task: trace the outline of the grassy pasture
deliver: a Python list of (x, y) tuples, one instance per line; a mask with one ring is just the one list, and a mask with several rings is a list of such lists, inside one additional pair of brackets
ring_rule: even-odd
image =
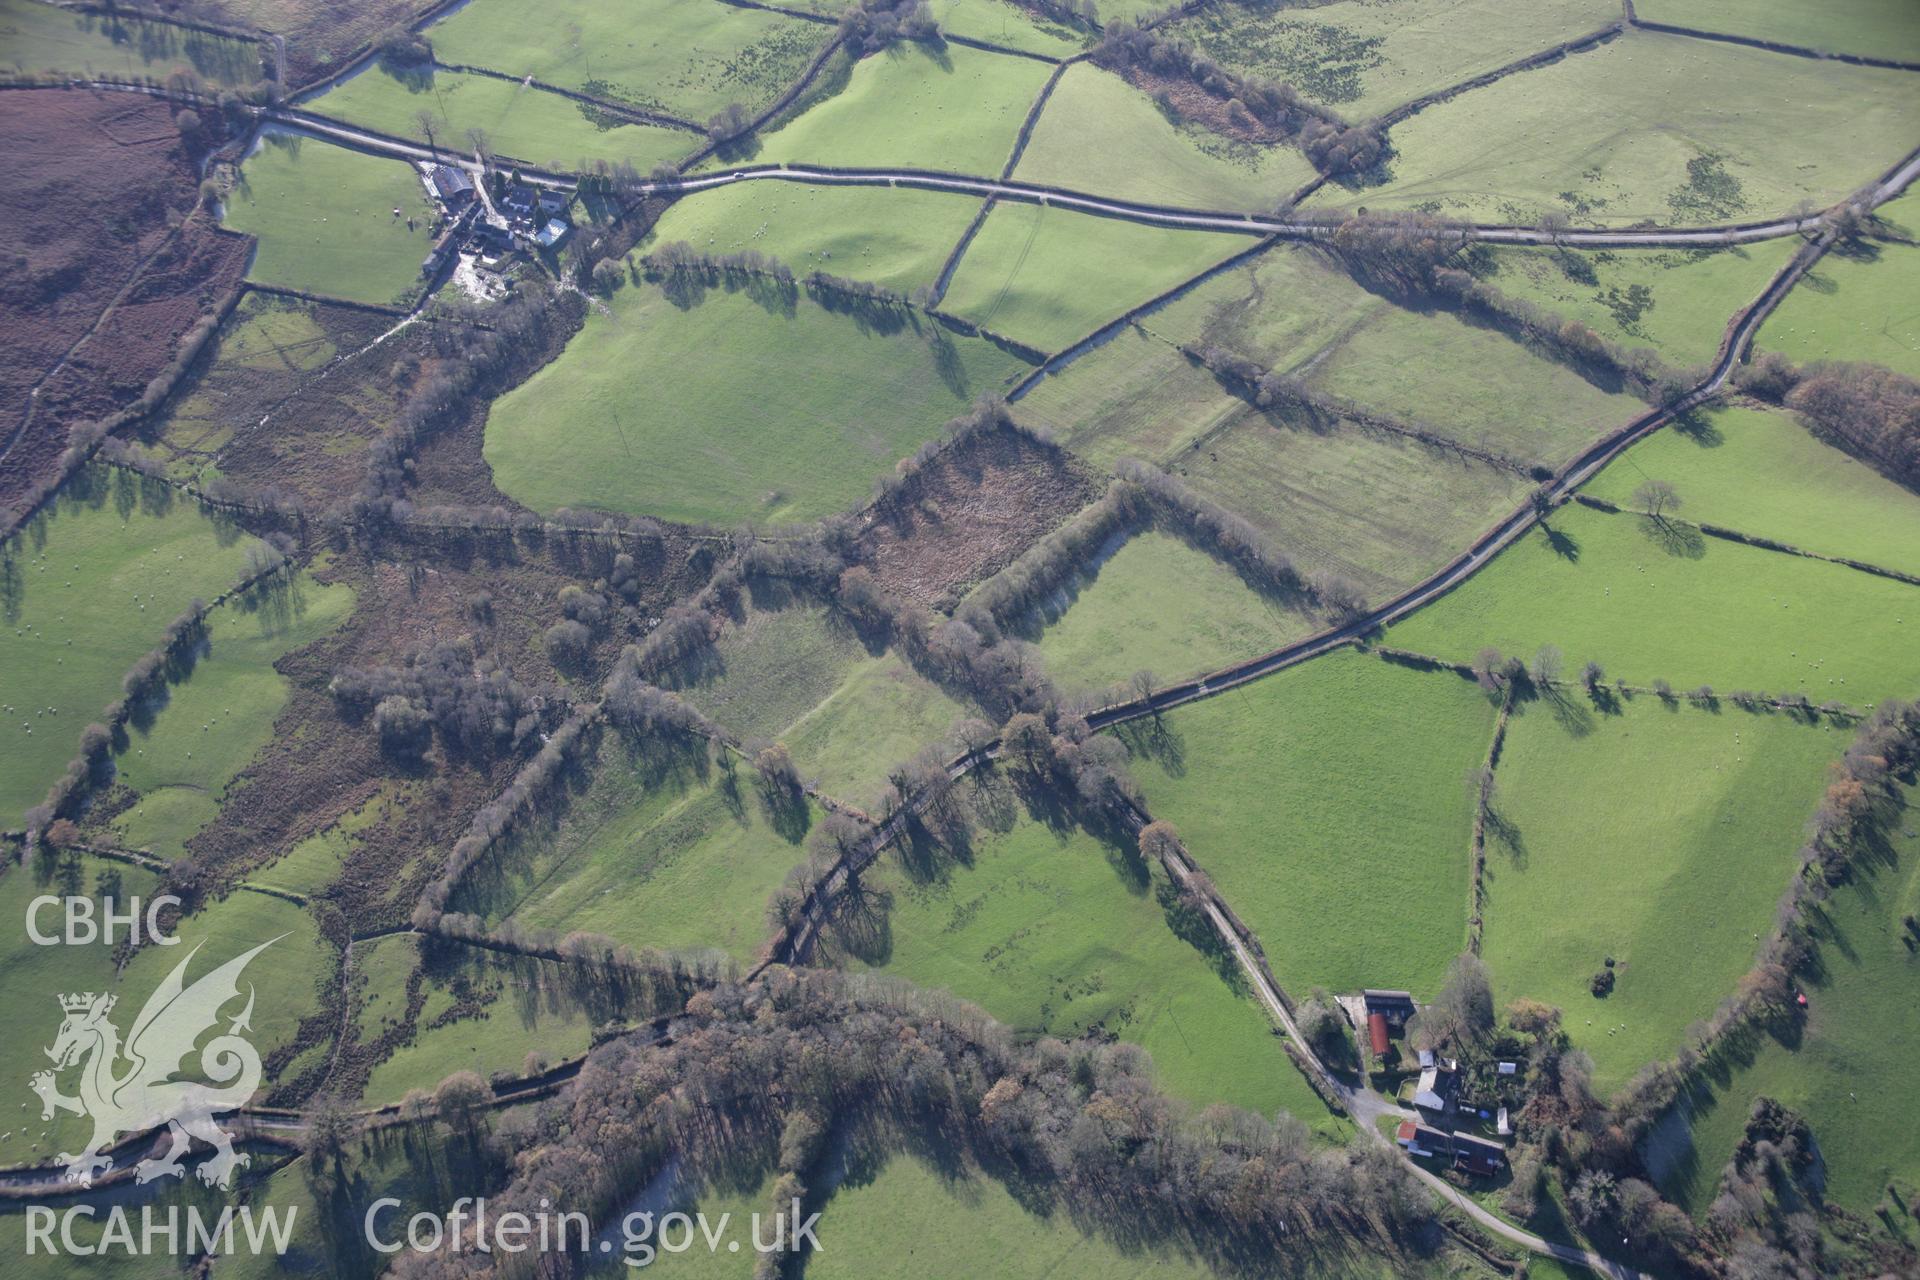
[(1130, 327), (1114, 335), (1110, 341), (1041, 381), (1013, 407), (1019, 420), (1050, 429), (1067, 448), (1096, 465), (1110, 468), (1122, 457), (1132, 456), (1166, 465), (1183, 449), (1245, 411), (1244, 401), (1224, 390), (1212, 375), (1194, 365), (1163, 339)]
[(1651, 347), (1670, 364), (1682, 368), (1711, 361), (1732, 316), (1759, 295), (1800, 242), (1790, 238), (1719, 250), (1635, 250), (1582, 253), (1526, 247), (1486, 248), (1480, 257), (1485, 281), (1511, 296), (1526, 299), (1568, 318), (1578, 320), (1624, 348)]
[(1315, 174), (1300, 150), (1284, 146), (1262, 148), (1234, 142), (1197, 126), (1176, 126), (1151, 99), (1116, 75), (1086, 62), (1069, 67), (1051, 95), (1014, 175), (1018, 179), (1151, 203), (1201, 208), (1268, 211)]
[(417, 173), (407, 164), (366, 155), (290, 133), (265, 133), (260, 147), (242, 164), (240, 182), (225, 204), (225, 224), (259, 239), (249, 279), (360, 301), (382, 303), (405, 299), (418, 287), (421, 263), (433, 244), (428, 227), (435, 217)]
[(1308, 613), (1286, 609), (1256, 593), (1228, 566), (1173, 534), (1149, 529), (1130, 537), (1061, 593), (1037, 622), (1040, 647), (1052, 676), (1066, 687), (1094, 689), (1127, 681), (1137, 670), (1151, 670), (1162, 684), (1262, 653), (1319, 628), (1319, 621)]
[[(64, 893), (57, 880), (41, 879), (42, 864), (13, 865), (0, 878), (0, 977), (10, 1025), (17, 1032), (0, 1045), (0, 1066), (13, 1073), (29, 1106), (10, 1108), (0, 1158), (8, 1163), (46, 1160), (59, 1151), (77, 1151), (91, 1129), (89, 1120), (63, 1112), (42, 1123), (37, 1102), (24, 1092), (31, 1074), (50, 1066), (42, 1050), (53, 1041), (62, 1017), (55, 997), (67, 992), (112, 992), (118, 1001), (112, 1020), (126, 1033), (151, 993), (175, 966), (192, 954), (185, 980), (189, 983), (254, 946), (277, 939), (249, 964), (241, 978), (241, 996), (222, 1011), (229, 1017), (240, 1012), (249, 983), (256, 990), (250, 1041), (264, 1058), (274, 1047), (293, 1041), (301, 1019), (319, 1008), (319, 987), (332, 979), (332, 953), (311, 917), (290, 902), (239, 890), (182, 920), (174, 932), (181, 944), (142, 948), (118, 974), (111, 947), (99, 944), (47, 946), (34, 945), (26, 934), (27, 905), (36, 895)], [(123, 897), (140, 896), (143, 904), (161, 890), (157, 877), (139, 868), (89, 857), (82, 860), (83, 888), (99, 904), (98, 875), (105, 870), (120, 873)], [(57, 910), (47, 910), (38, 920), (42, 932), (61, 930)], [(74, 1076), (68, 1071), (59, 1082), (71, 1094)]]
[(1801, 279), (1755, 337), (1761, 351), (1777, 351), (1798, 362), (1853, 361), (1880, 364), (1914, 378), (1920, 378), (1920, 272), (1920, 246), (1875, 243), (1853, 252), (1830, 253), (1806, 276)]
[[(389, 134), (432, 143), (456, 155), (472, 156), (469, 130), (484, 130), (490, 147), (500, 155), (544, 168), (575, 171), (588, 161), (629, 162), (640, 174), (688, 155), (705, 142), (704, 136), (685, 130), (619, 121), (617, 117), (602, 117), (611, 127), (601, 127), (588, 114), (590, 109), (561, 95), (490, 77), (441, 70), (418, 75), (395, 76), (377, 63), (310, 104), (318, 112)], [(434, 121), (431, 140), (417, 117), (424, 110)]]
[(1359, 193), (1328, 186), (1308, 203), (1318, 206), (1421, 207), (1459, 218), (1534, 221), (1543, 211), (1558, 210), (1581, 222), (1616, 226), (1648, 218), (1667, 224), (1711, 223), (1786, 212), (1803, 200), (1829, 205), (1897, 161), (1901, 140), (1920, 131), (1920, 108), (1907, 73), (1818, 62), (1681, 37), (1635, 32), (1545, 68), (1521, 73), (1433, 107), (1393, 128), (1394, 156), (1386, 184)]
[(1161, 872), (1078, 831), (1062, 833), (1028, 816), (1004, 779), (975, 790), (977, 808), (1007, 815), (974, 842), (967, 857), (935, 866), (895, 851), (862, 880), (868, 893), (888, 895), (893, 905), (883, 934), (857, 943), (842, 937), (847, 965), (868, 967), (973, 1001), (1023, 1035), (1073, 1038), (1097, 1029), (1141, 1045), (1153, 1055), (1161, 1088), (1202, 1105), (1220, 1100), (1266, 1113), (1285, 1108), (1309, 1123), (1327, 1118), (1323, 1107), (1282, 1051), (1259, 1007), (1212, 968), (1208, 959), (1172, 931), (1157, 897)]
[(1605, 0), (1550, 0), (1517, 8), (1485, 0), (1395, 0), (1388, 4), (1341, 0), (1308, 8), (1257, 9), (1237, 6), (1204, 10), (1173, 25), (1171, 31), (1190, 40), (1224, 66), (1292, 84), (1310, 99), (1336, 106), (1350, 119), (1363, 119), (1618, 20), (1618, 7)]
[(896, 652), (872, 652), (844, 620), (821, 604), (783, 597), (780, 589), (760, 584), (758, 604), (732, 623), (710, 653), (665, 678), (690, 700), (742, 739), (780, 740), (788, 746), (801, 773), (829, 795), (861, 804), (874, 799), (885, 785), (889, 769), (944, 738), (953, 724), (973, 710), (912, 670)]
[(1786, 412), (1727, 407), (1703, 415), (1699, 431), (1664, 430), (1637, 445), (1600, 474), (1587, 486), (1590, 493), (1627, 507), (1639, 485), (1649, 476), (1672, 484), (1683, 501), (1680, 516), (1774, 539), (1822, 554), (1846, 557), (1920, 575), (1920, 499), (1849, 455), (1818, 440)]
[[(1709, 1016), (1746, 970), (1796, 863), (1803, 827), (1827, 785), (1827, 767), (1852, 737), (1848, 727), (1805, 724), (1789, 716), (1662, 706), (1654, 697), (1636, 699), (1617, 714), (1595, 714), (1577, 690), (1560, 703), (1530, 703), (1511, 721), (1499, 772), (1488, 846), (1487, 905), (1483, 953), (1502, 999), (1525, 996), (1558, 1006), (1573, 1041), (1594, 1058), (1597, 1085), (1604, 1094), (1624, 1084), (1646, 1061), (1672, 1056), (1690, 1022)], [(1615, 989), (1604, 1000), (1593, 997), (1587, 984), (1609, 955), (1617, 961)]]
[(942, 305), (946, 311), (1049, 352), (1063, 349), (1121, 313), (1249, 246), (1248, 238), (1227, 233), (1177, 232), (1036, 205), (1001, 203), (991, 212), (958, 267)]
[(536, 8), (501, 0), (474, 0), (428, 30), (437, 58), (444, 63), (479, 66), (669, 113), (701, 124), (733, 101), (756, 111), (771, 103), (794, 81), (833, 32), (829, 26), (790, 19), (764, 10), (643, 0), (615, 5), (576, 0)]
[(1379, 600), (1426, 577), (1523, 500), (1529, 484), (1512, 473), (1396, 437), (1343, 426), (1323, 435), (1284, 425), (1249, 407), (1225, 429), (1182, 453), (1172, 468), (1199, 492), (1250, 520), (1302, 567), (1333, 570), (1352, 578)]
[(30, 73), (53, 71), (99, 77), (164, 79), (176, 73), (191, 73), (214, 85), (241, 86), (260, 80), (263, 71), (259, 45), (143, 18), (77, 13), (33, 0), (0, 0), (0, 43), (6, 67)]
[(1157, 724), (1124, 731), (1151, 813), (1176, 825), (1193, 856), (1260, 939), (1277, 979), (1298, 995), (1317, 984), (1339, 992), (1370, 986), (1401, 987), (1426, 996), (1437, 990), (1448, 961), (1465, 947), (1472, 806), (1465, 775), (1482, 762), (1491, 739), (1496, 710), (1472, 683), (1451, 675), (1413, 671), (1353, 651), (1343, 651), (1168, 714)]
[(1010, 48), (1062, 59), (1081, 52), (1091, 37), (1087, 33), (1049, 21), (1030, 10), (1004, 0), (934, 0), (930, 7), (942, 33), (984, 41)]
[(590, 780), (548, 827), (528, 832), (461, 891), (460, 908), (534, 927), (601, 932), (629, 945), (667, 950), (719, 949), (740, 960), (750, 959), (768, 935), (763, 916), (767, 899), (802, 854), (799, 843), (813, 819), (811, 810), (771, 821), (746, 769), (736, 775), (710, 767), (705, 759), (652, 744), (635, 746), (608, 732), (590, 766)]
[(1537, 529), (1450, 595), (1389, 630), (1388, 642), (1464, 662), (1486, 644), (1527, 657), (1548, 642), (1562, 648), (1569, 671), (1591, 658), (1603, 664), (1610, 677), (1642, 685), (1663, 677), (1681, 690), (1709, 682), (1722, 693), (1741, 688), (1778, 692), (1804, 691), (1817, 703), (1834, 697), (1859, 708), (1887, 696), (1909, 696), (1920, 680), (1920, 647), (1899, 639), (1920, 623), (1920, 589), (1839, 566), (1708, 538), (1658, 531), (1646, 518), (1568, 507), (1551, 519), (1560, 550)]
[(804, 162), (851, 167), (905, 166), (997, 176), (1009, 157), (1021, 123), (1052, 69), (1041, 62), (949, 44), (934, 52), (921, 43), (902, 43), (855, 63), (846, 85), (760, 140), (755, 162)]
[(1834, 0), (1813, 10), (1788, 0), (1650, 0), (1635, 8), (1643, 20), (1833, 51), (1912, 61), (1920, 59), (1920, 33), (1906, 0)]
[(274, 723), (289, 694), (288, 682), (272, 666), (281, 656), (320, 638), (341, 624), (353, 610), (354, 592), (344, 584), (319, 585), (301, 575), (259, 598), (230, 601), (209, 618), (207, 647), (187, 679), (169, 686), (165, 703), (156, 714), (137, 716), (129, 727), (128, 749), (115, 760), (119, 782), (141, 794), (138, 802), (112, 820), (120, 842), (170, 858), (183, 854), (185, 841), (218, 814), (225, 788), (272, 737)]
[(886, 784), (887, 770), (909, 759), (928, 746), (943, 741), (955, 723), (972, 713), (972, 709), (911, 669), (896, 653), (861, 658), (835, 690), (779, 733), (803, 773), (828, 795), (864, 805), (878, 796)]
[[(449, 953), (452, 958), (425, 965), (426, 998), (413, 1042), (400, 1048), (373, 1070), (362, 1096), (362, 1105), (375, 1106), (397, 1101), (412, 1089), (430, 1090), (454, 1071), (471, 1070), (486, 1078), (497, 1071), (520, 1075), (529, 1054), (536, 1053), (549, 1064), (583, 1053), (589, 1046), (593, 1020), (589, 1013), (551, 988), (543, 988), (480, 950), (471, 948)], [(408, 974), (423, 963), (416, 939), (399, 936), (380, 940), (370, 952), (364, 944), (355, 949), (356, 970), (365, 965), (372, 981), (364, 991), (375, 1002), (356, 1011), (371, 1035), (375, 1034), (389, 982), (405, 983)], [(452, 984), (463, 979), (465, 988), (492, 996), (477, 1016), (460, 1017), (433, 1025), (456, 1004)]]
[(1274, 369), (1304, 375), (1345, 337), (1393, 305), (1356, 284), (1331, 258), (1304, 246), (1280, 243), (1233, 271), (1220, 274), (1146, 319), (1145, 327), (1171, 341), (1193, 345), (1216, 343)]
[(1139, 1251), (1078, 1230), (1063, 1212), (1042, 1216), (1031, 1211), (999, 1180), (979, 1172), (960, 1179), (915, 1156), (896, 1155), (878, 1168), (861, 1168), (837, 1183), (825, 1206), (818, 1231), (828, 1246), (808, 1260), (808, 1280), (869, 1280), (882, 1276), (912, 1276), (935, 1280), (992, 1274), (1010, 1280), (1110, 1280), (1113, 1276), (1149, 1274), (1169, 1280), (1200, 1280), (1215, 1273), (1172, 1250)]
[(828, 310), (804, 296), (791, 303), (716, 290), (682, 309), (657, 287), (624, 288), (611, 302), (611, 315), (595, 311), (562, 355), (494, 404), (486, 428), (485, 455), (502, 490), (539, 511), (566, 505), (721, 523), (812, 519), (856, 505), (867, 496), (872, 480), (1025, 365), (987, 342), (949, 333), (914, 314), (873, 317)]
[(678, 201), (659, 219), (648, 247), (684, 240), (703, 253), (716, 255), (755, 250), (786, 263), (802, 276), (814, 270), (879, 283), (906, 294), (934, 283), (946, 258), (977, 210), (977, 203), (934, 192), (810, 186), (776, 181), (754, 181), (710, 189)]
[(1595, 439), (1635, 418), (1645, 405), (1625, 392), (1602, 390), (1565, 365), (1536, 354), (1497, 331), (1473, 325), (1445, 311), (1423, 314), (1398, 307), (1384, 307), (1332, 349), (1308, 380), (1316, 386), (1427, 427), (1446, 438), (1532, 464), (1559, 465)]
[(0, 551), (0, 716), (0, 822), (17, 827), (23, 810), (37, 804), (77, 750), (80, 731), (122, 693), (120, 679), (133, 662), (160, 641), (165, 628), (195, 598), (211, 600), (239, 577), (252, 539), (185, 502), (169, 487), (139, 480), (128, 472), (103, 467), (86, 470)]
[(1911, 997), (1920, 976), (1920, 957), (1901, 941), (1901, 916), (1920, 910), (1920, 843), (1909, 814), (1907, 831), (1897, 835), (1885, 860), (1865, 868), (1827, 900), (1817, 925), (1820, 972), (1804, 984), (1810, 1001), (1806, 1024), (1796, 1044), (1762, 1036), (1726, 1055), (1662, 1125), (1648, 1153), (1665, 1193), (1697, 1212), (1712, 1203), (1718, 1176), (1741, 1136), (1753, 1097), (1768, 1096), (1806, 1115), (1821, 1145), (1830, 1199), (1864, 1217), (1872, 1212), (1890, 1181), (1910, 1190), (1920, 1182), (1920, 1152), (1906, 1137), (1904, 1081), (1920, 1048), (1920, 1004)]

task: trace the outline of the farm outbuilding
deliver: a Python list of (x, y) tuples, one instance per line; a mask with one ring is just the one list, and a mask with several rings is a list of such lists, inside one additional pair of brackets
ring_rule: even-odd
[(1389, 1051), (1390, 1045), (1389, 1029), (1385, 1016), (1377, 1012), (1368, 1014), (1368, 1028), (1372, 1053), (1377, 1057), (1383, 1057)]

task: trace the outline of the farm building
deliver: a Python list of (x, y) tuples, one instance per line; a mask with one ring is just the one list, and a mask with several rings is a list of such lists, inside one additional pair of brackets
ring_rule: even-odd
[(1400, 1030), (1416, 1011), (1416, 1006), (1409, 992), (1396, 990), (1366, 989), (1363, 993), (1365, 1007), (1370, 1019), (1378, 1013), (1393, 1030)]
[(1425, 1068), (1421, 1073), (1414, 1099), (1415, 1105), (1421, 1109), (1445, 1113), (1453, 1104), (1459, 1081), (1456, 1062), (1449, 1060)]
[(1384, 1015), (1378, 1012), (1373, 1012), (1368, 1014), (1368, 1027), (1371, 1051), (1377, 1057), (1384, 1057), (1390, 1049), (1390, 1043), (1388, 1023)]
[(1494, 1177), (1506, 1161), (1506, 1150), (1499, 1144), (1464, 1133), (1443, 1131), (1413, 1120), (1406, 1120), (1399, 1125), (1395, 1140), (1412, 1155), (1445, 1160), (1456, 1170), (1474, 1177)]
[(469, 176), (460, 169), (445, 165), (428, 166), (426, 174), (429, 189), (435, 198), (450, 209), (459, 209), (474, 201), (475, 189)]

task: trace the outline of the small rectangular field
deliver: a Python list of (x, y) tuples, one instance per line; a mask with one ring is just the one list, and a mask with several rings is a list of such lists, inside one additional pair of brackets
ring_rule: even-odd
[(1308, 202), (1315, 207), (1423, 208), (1451, 217), (1530, 223), (1552, 210), (1581, 223), (1623, 226), (1646, 218), (1662, 224), (1710, 224), (1787, 213), (1805, 199), (1820, 207), (1838, 200), (1894, 165), (1920, 127), (1920, 96), (1912, 93), (1911, 73), (1808, 60), (1743, 47), (1638, 31), (1546, 67), (1513, 75), (1425, 110), (1392, 128), (1388, 181), (1357, 193), (1330, 185)]
[(762, 139), (750, 158), (759, 163), (809, 163), (847, 167), (898, 166), (997, 176), (1007, 162), (1021, 124), (1052, 69), (1044, 62), (949, 44), (935, 52), (918, 42), (902, 42), (854, 64), (847, 83)]
[(1232, 140), (1197, 126), (1175, 124), (1149, 97), (1117, 75), (1085, 62), (1069, 67), (1051, 94), (1013, 176), (1019, 180), (1147, 203), (1209, 209), (1267, 212), (1315, 175), (1312, 166), (1297, 148), (1281, 145), (1263, 147)]
[(239, 184), (226, 202), (225, 224), (258, 237), (259, 242), (249, 279), (362, 302), (391, 303), (407, 301), (420, 287), (422, 262), (432, 246), (431, 227), (436, 217), (416, 170), (402, 162), (374, 157), (297, 135), (269, 132), (241, 167)]
[[(1664, 705), (1652, 697), (1637, 699), (1616, 714), (1595, 714), (1578, 688), (1523, 707), (1511, 723), (1498, 773), (1487, 847), (1487, 903), (1483, 954), (1501, 999), (1529, 997), (1563, 1009), (1566, 1032), (1595, 1060), (1595, 1084), (1604, 1096), (1621, 1086), (1646, 1062), (1672, 1057), (1690, 1023), (1709, 1017), (1745, 972), (1796, 867), (1803, 827), (1828, 783), (1827, 765), (1845, 750), (1851, 728), (1803, 722), (1787, 715)], [(1610, 995), (1596, 999), (1588, 984), (1611, 961), (1615, 982)]]
[(1858, 460), (1812, 436), (1787, 412), (1728, 407), (1698, 415), (1695, 430), (1666, 429), (1635, 446), (1591, 481), (1587, 492), (1629, 508), (1636, 504), (1635, 492), (1649, 478), (1669, 483), (1681, 501), (1677, 516), (1770, 539), (1819, 554), (1843, 557), (1920, 576), (1920, 499)]
[(1030, 624), (1053, 679), (1068, 690), (1092, 690), (1125, 685), (1137, 671), (1150, 671), (1157, 686), (1216, 669), (1265, 652), (1320, 628), (1316, 616), (1262, 597), (1227, 565), (1172, 533), (1149, 529), (1127, 537), (1079, 574)]
[(1649, 0), (1635, 7), (1641, 20), (1822, 50), (1920, 62), (1920, 27), (1907, 0), (1827, 0), (1815, 9), (1789, 0)]
[(1509, 471), (1401, 437), (1342, 424), (1322, 435), (1283, 423), (1249, 407), (1227, 427), (1183, 452), (1171, 469), (1201, 494), (1250, 520), (1302, 568), (1329, 570), (1353, 579), (1379, 600), (1427, 577), (1523, 501), (1530, 482)]
[(479, 66), (518, 78), (529, 77), (570, 89), (702, 123), (733, 102), (756, 112), (771, 103), (797, 79), (834, 31), (831, 26), (789, 18), (766, 10), (728, 5), (674, 3), (670, 0), (635, 0), (617, 5), (575, 0), (535, 7), (504, 0), (474, 0), (427, 30), (438, 60), (445, 64)]
[[(1070, 1039), (1096, 1030), (1141, 1044), (1154, 1056), (1160, 1087), (1202, 1106), (1221, 1101), (1263, 1112), (1284, 1108), (1310, 1123), (1325, 1118), (1324, 1108), (1286, 1057), (1257, 1004), (1170, 927), (1162, 904), (1164, 872), (1078, 831), (1062, 834), (1022, 813), (1007, 831), (983, 833), (962, 857), (930, 869), (918, 858), (904, 864), (896, 852), (863, 877), (863, 890), (891, 901), (885, 932), (878, 940), (836, 931), (844, 964), (869, 968), (974, 1001), (1024, 1036), (1050, 1035)], [(997, 808), (1020, 806), (1004, 778), (987, 783)]]
[(944, 311), (1047, 352), (1060, 351), (1121, 314), (1252, 245), (1250, 238), (1226, 233), (1169, 230), (1038, 205), (1001, 203), (993, 209), (961, 260), (942, 305)]
[(1457, 590), (1389, 630), (1388, 643), (1465, 662), (1487, 645), (1528, 658), (1544, 643), (1559, 646), (1571, 671), (1592, 658), (1612, 677), (1643, 686), (1660, 677), (1682, 690), (1707, 682), (1719, 691), (1805, 692), (1816, 704), (1833, 698), (1861, 708), (1888, 696), (1908, 696), (1920, 682), (1920, 645), (1902, 639), (1920, 623), (1920, 588), (1850, 568), (1706, 537), (1682, 526), (1659, 527), (1643, 516), (1569, 507), (1552, 516), (1550, 534), (1535, 529)]
[(709, 766), (703, 750), (668, 750), (658, 742), (632, 743), (606, 730), (597, 753), (583, 758), (589, 781), (544, 828), (533, 828), (475, 868), (454, 898), (456, 909), (476, 912), (493, 922), (510, 920), (524, 927), (600, 933), (637, 948), (722, 951), (736, 960), (750, 961), (771, 931), (764, 922), (765, 905), (790, 868), (803, 860), (800, 841), (812, 823), (813, 811), (804, 802), (772, 812), (757, 793), (749, 770), (734, 772)]
[[(1880, 364), (1912, 378), (1920, 378), (1920, 245), (1859, 240), (1831, 252), (1800, 280), (1755, 337), (1757, 350), (1778, 352), (1801, 364), (1824, 360)], [(1911, 198), (1882, 207), (1883, 214), (1893, 221), (1920, 222), (1920, 203)]]
[(1372, 987), (1406, 988), (1423, 997), (1437, 991), (1448, 962), (1466, 946), (1473, 804), (1466, 777), (1487, 756), (1496, 709), (1474, 684), (1449, 672), (1422, 672), (1352, 651), (1343, 651), (1123, 730), (1151, 814), (1176, 826), (1192, 856), (1258, 938), (1278, 980), (1297, 997), (1318, 984), (1338, 993)]
[(488, 76), (437, 70), (393, 74), (377, 63), (309, 104), (313, 111), (384, 133), (428, 143), (464, 158), (473, 156), (475, 130), (483, 135), (487, 147), (506, 166), (511, 160), (559, 171), (582, 170), (594, 162), (626, 163), (642, 174), (688, 155), (707, 141), (702, 133), (627, 121), (556, 93)]
[(1479, 247), (1471, 268), (1484, 282), (1509, 296), (1532, 302), (1565, 319), (1577, 320), (1625, 349), (1648, 346), (1679, 370), (1711, 362), (1734, 315), (1759, 297), (1775, 273), (1784, 266), (1801, 242), (1790, 237), (1718, 250), (1608, 250), (1589, 252), (1527, 247)]
[(0, 0), (0, 42), (7, 65), (30, 73), (59, 72), (90, 78), (153, 79), (163, 81), (175, 74), (193, 75), (213, 86), (245, 86), (263, 78), (260, 44), (219, 36), (162, 21), (122, 14), (74, 12), (37, 0)]
[(686, 241), (699, 253), (718, 256), (753, 250), (786, 264), (802, 277), (814, 271), (876, 283), (904, 294), (935, 284), (945, 260), (979, 208), (978, 202), (941, 193), (904, 189), (829, 187), (777, 181), (751, 181), (710, 189), (679, 199), (658, 221), (643, 249), (650, 252), (675, 241)]
[(677, 302), (659, 287), (639, 284), (615, 294), (609, 315), (597, 309), (559, 357), (494, 404), (487, 423), (485, 453), (501, 491), (540, 511), (567, 505), (716, 523), (813, 519), (860, 504), (877, 478), (980, 396), (1000, 391), (1024, 363), (985, 341), (954, 334), (913, 312), (892, 308), (876, 316), (829, 310), (808, 297), (766, 300), (718, 289)]

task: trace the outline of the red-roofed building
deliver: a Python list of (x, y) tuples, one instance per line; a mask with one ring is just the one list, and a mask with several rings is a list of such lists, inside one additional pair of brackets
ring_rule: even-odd
[(1368, 1015), (1368, 1028), (1372, 1053), (1377, 1058), (1383, 1057), (1390, 1051), (1388, 1021), (1382, 1012), (1373, 1012)]

